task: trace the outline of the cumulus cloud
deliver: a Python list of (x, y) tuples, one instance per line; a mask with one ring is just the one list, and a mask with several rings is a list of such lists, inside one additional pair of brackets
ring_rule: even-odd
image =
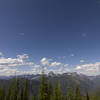
[(48, 72), (53, 71), (55, 73), (63, 73), (71, 71), (71, 67), (67, 64), (61, 63), (62, 62), (53, 61), (53, 59), (42, 58), (41, 61), (40, 61), (43, 66), (44, 64), (44, 67), (47, 73), (50, 73)]
[(52, 62), (52, 59), (42, 58), (40, 62), (41, 62), (41, 64), (45, 66), (52, 67), (60, 66), (62, 64), (59, 62)]
[(24, 55), (17, 55), (16, 58), (9, 58), (1, 57), (0, 60), (0, 75), (14, 75), (14, 73), (18, 71), (18, 67), (21, 68), (19, 67), (24, 67), (25, 66), (29, 67), (33, 66), (34, 63), (33, 62), (24, 60), (24, 59), (28, 59), (30, 57), (26, 54), (22, 54)]
[(22, 59), (18, 58), (6, 58), (2, 57), (4, 58), (0, 58), (0, 66), (6, 66), (13, 67), (17, 67), (27, 65), (32, 65), (34, 63), (32, 62), (27, 62)]
[(95, 64), (86, 64), (77, 66), (76, 69), (78, 72), (83, 73), (89, 75), (96, 75), (100, 73), (100, 62), (96, 62)]
[[(16, 72), (17, 75), (28, 74), (37, 74), (41, 73), (42, 66), (44, 66), (44, 68), (47, 74), (48, 73), (51, 71), (55, 72), (56, 73), (63, 73), (76, 71), (77, 72), (89, 75), (96, 75), (100, 73), (100, 62), (98, 62), (94, 64), (87, 64), (79, 65), (75, 67), (72, 67), (71, 65), (64, 63), (59, 62), (52, 59), (49, 59), (45, 58), (45, 57), (40, 60), (38, 64), (36, 63), (32, 63), (34, 62), (30, 61), (30, 59), (28, 55), (29, 54), (18, 55), (14, 58), (5, 58), (1, 52), (1, 56), (3, 57), (0, 57), (0, 75), (15, 75)], [(83, 61), (85, 60), (80, 60), (81, 63), (85, 62)]]
[(24, 54), (22, 55), (18, 55), (14, 58), (7, 58), (3, 56), (4, 57), (0, 57), (0, 76), (2, 75), (6, 76), (4, 75), (8, 76), (11, 75), (15, 75), (16, 72), (16, 75), (29, 74), (37, 74), (41, 73), (41, 69), (43, 65), (44, 67), (44, 68), (46, 71), (46, 73), (50, 73), (48, 72), (53, 71), (56, 73), (62, 73), (68, 69), (67, 66), (68, 68), (68, 64), (64, 64), (60, 62), (54, 61), (52, 60), (54, 59), (49, 59), (45, 58), (45, 57), (40, 60), (40, 63), (36, 64), (30, 61), (28, 54)]
[(42, 58), (40, 62), (41, 62), (41, 64), (45, 66), (49, 66), (50, 62), (49, 63), (50, 59), (44, 58)]

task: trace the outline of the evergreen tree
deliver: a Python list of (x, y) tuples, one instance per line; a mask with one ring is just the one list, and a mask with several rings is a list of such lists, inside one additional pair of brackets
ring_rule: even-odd
[(58, 90), (57, 83), (55, 80), (55, 84), (53, 93), (52, 100), (58, 100), (58, 93), (56, 92), (58, 92), (57, 88)]
[(11, 92), (11, 86), (9, 86), (9, 87), (6, 94), (6, 100), (10, 100)]
[(21, 100), (21, 95), (22, 94), (18, 93), (17, 98), (17, 100)]
[(70, 84), (69, 82), (68, 84), (67, 93), (68, 91), (67, 96), (67, 100), (73, 100), (72, 91)]
[(21, 93), (20, 95), (21, 97), (20, 96), (21, 100), (23, 100), (23, 88), (21, 88)]
[(57, 84), (57, 82), (55, 82), (54, 92), (53, 93), (52, 100), (63, 100), (63, 97), (60, 84)]
[(36, 100), (36, 96), (33, 96), (32, 100)]
[(88, 91), (86, 94), (86, 100), (91, 100), (89, 98)]
[(23, 92), (23, 100), (28, 100), (28, 80), (26, 80), (25, 85)]
[(0, 100), (4, 100), (5, 98), (5, 85), (2, 85), (1, 89), (0, 87)]
[(48, 100), (48, 96), (49, 98), (48, 93), (48, 86), (47, 82), (45, 78), (44, 71), (42, 74), (40, 86), (39, 91), (38, 99), (41, 100)]
[(19, 80), (15, 79), (13, 81), (11, 93), (10, 100), (17, 100), (18, 90), (18, 81)]
[(77, 83), (75, 88), (74, 95), (74, 100), (81, 100), (81, 96), (80, 91)]
[(63, 100), (63, 96), (60, 83), (58, 85), (58, 100)]
[(53, 92), (52, 94), (53, 90), (52, 92), (52, 86), (49, 82), (48, 87), (48, 100), (52, 100), (51, 99)]

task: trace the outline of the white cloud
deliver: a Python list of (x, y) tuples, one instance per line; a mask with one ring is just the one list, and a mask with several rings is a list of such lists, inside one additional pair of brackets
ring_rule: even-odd
[(18, 58), (6, 58), (2, 57), (4, 58), (0, 58), (0, 66), (3, 66), (16, 67), (28, 65), (32, 65), (34, 63), (32, 62), (27, 62), (22, 59)]
[(2, 51), (1, 53), (0, 51), (0, 57), (4, 56), (3, 55)]
[(76, 55), (72, 54), (69, 56), (73, 57)]
[(62, 64), (59, 62), (52, 62), (50, 66), (52, 67), (59, 66)]
[(40, 68), (42, 66), (38, 65), (34, 65), (33, 68)]
[(77, 66), (76, 69), (78, 72), (83, 73), (89, 75), (95, 75), (100, 74), (100, 62), (96, 62), (95, 64), (86, 64)]
[(84, 60), (80, 60), (80, 63), (84, 63), (86, 61)]
[(68, 64), (64, 64), (60, 62), (53, 61), (53, 59), (42, 58), (40, 62), (43, 63), (41, 64), (46, 66), (44, 66), (47, 73), (50, 73), (48, 72), (53, 71), (55, 73), (63, 73), (68, 72), (72, 70)]
[[(14, 75), (14, 73), (18, 71), (18, 68), (26, 66), (29, 67), (33, 66), (34, 63), (33, 62), (24, 60), (24, 59), (28, 59), (30, 57), (26, 54), (22, 54), (24, 55), (17, 55), (17, 57), (15, 58), (9, 58), (1, 57), (0, 60), (0, 75)], [(24, 70), (24, 69), (23, 68), (23, 70)]]
[(67, 64), (66, 65), (62, 64), (62, 66), (57, 67), (59, 68), (54, 69), (52, 69), (56, 67), (54, 67), (48, 70), (48, 72), (52, 71), (57, 74), (60, 74), (69, 72), (73, 72), (73, 68), (70, 68), (72, 67)]
[(24, 54), (22, 55), (18, 55), (16, 56), (20, 59), (25, 59), (29, 58), (28, 54)]
[[(56, 73), (63, 73), (76, 71), (77, 72), (89, 75), (95, 75), (100, 74), (100, 62), (98, 62), (94, 64), (88, 64), (80, 65), (76, 66), (76, 68), (71, 66), (71, 65), (64, 63), (66, 64), (59, 62), (58, 62), (52, 59), (43, 58), (39, 61), (41, 62), (37, 64), (35, 64), (31, 61), (30, 60), (28, 55), (26, 54), (22, 54), (24, 55), (18, 55), (14, 58), (7, 58), (3, 57), (3, 54), (1, 58), (0, 56), (0, 75), (7, 75), (5, 76), (11, 75), (15, 75), (15, 71), (17, 75), (28, 74), (37, 74), (41, 73), (41, 69), (43, 65), (46, 68), (44, 68), (47, 74), (48, 73), (51, 71), (54, 71)], [(85, 62), (83, 61), (85, 60), (80, 60), (81, 63)]]
[(48, 72), (53, 71), (55, 73), (59, 73), (59, 74), (73, 71), (73, 69), (70, 65), (69, 67), (69, 64), (65, 64), (60, 62), (54, 61), (53, 60), (53, 59), (42, 58), (41, 62), (42, 62), (43, 65), (49, 65), (45, 67), (45, 69), (46, 73), (50, 73)]
[(53, 67), (60, 66), (62, 64), (59, 62), (52, 62), (51, 63), (52, 59), (42, 58), (41, 61), (40, 61), (42, 65), (49, 67)]
[(59, 62), (54, 61), (51, 59), (43, 58), (39, 61), (42, 63), (38, 64), (34, 64), (33, 62), (29, 61), (29, 56), (26, 54), (22, 54), (24, 55), (18, 55), (14, 58), (9, 58), (1, 57), (0, 60), (0, 76), (2, 75), (4, 76), (15, 75), (16, 72), (16, 75), (29, 74), (37, 74), (41, 73), (42, 64), (43, 65), (44, 65), (46, 73), (49, 73), (51, 70), (55, 72), (56, 73), (62, 73), (68, 69), (69, 68), (65, 68), (69, 66), (67, 64), (63, 64)]
[(42, 58), (40, 62), (41, 62), (41, 64), (45, 66), (49, 66), (50, 62), (49, 63), (50, 59), (44, 58)]
[(64, 64), (64, 67), (68, 67), (70, 65), (68, 64)]

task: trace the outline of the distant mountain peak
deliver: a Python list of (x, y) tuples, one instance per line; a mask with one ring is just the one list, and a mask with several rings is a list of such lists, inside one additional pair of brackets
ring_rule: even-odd
[(48, 76), (52, 76), (51, 77), (55, 76), (54, 72), (52, 71), (51, 70), (48, 74)]

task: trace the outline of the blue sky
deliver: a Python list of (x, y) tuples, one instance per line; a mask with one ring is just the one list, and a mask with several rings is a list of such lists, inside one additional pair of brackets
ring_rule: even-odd
[[(63, 64), (58, 66), (62, 66), (58, 68), (64, 68), (64, 64), (68, 64), (70, 66), (66, 69), (73, 71), (73, 70), (76, 71), (75, 67), (76, 68), (80, 66), (81, 68), (82, 69), (77, 72), (81, 72), (90, 75), (94, 75), (94, 73), (93, 72), (89, 70), (89, 72), (85, 71), (83, 66), (89, 66), (88, 68), (92, 70), (96, 69), (97, 70), (97, 75), (100, 71), (100, 65), (98, 64), (100, 61), (100, 8), (100, 4), (98, 3), (94, 0), (8, 0), (1, 0), (0, 3), (0, 52), (4, 55), (0, 58), (2, 62), (11, 61), (6, 60), (9, 58), (18, 60), (20, 58), (16, 58), (17, 55), (22, 55), (27, 54), (29, 57), (27, 62), (34, 62), (35, 64), (31, 66), (39, 65), (42, 66), (41, 63), (41, 59), (43, 60), (45, 57), (45, 60), (50, 62), (51, 63), (57, 62)], [(17, 69), (17, 71), (22, 70), (22, 71), (26, 70), (28, 65), (24, 65)], [(48, 67), (47, 70), (50, 69), (54, 70), (55, 69), (59, 69), (57, 68), (59, 67), (55, 68)], [(93, 65), (91, 68), (89, 64), (93, 64)], [(7, 69), (8, 71), (13, 68), (9, 68), (11, 69)], [(16, 68), (14, 65), (13, 69)], [(2, 63), (0, 66), (2, 67)], [(49, 65), (46, 66), (50, 66), (50, 63)], [(96, 68), (94, 66), (95, 66), (96, 64)]]

